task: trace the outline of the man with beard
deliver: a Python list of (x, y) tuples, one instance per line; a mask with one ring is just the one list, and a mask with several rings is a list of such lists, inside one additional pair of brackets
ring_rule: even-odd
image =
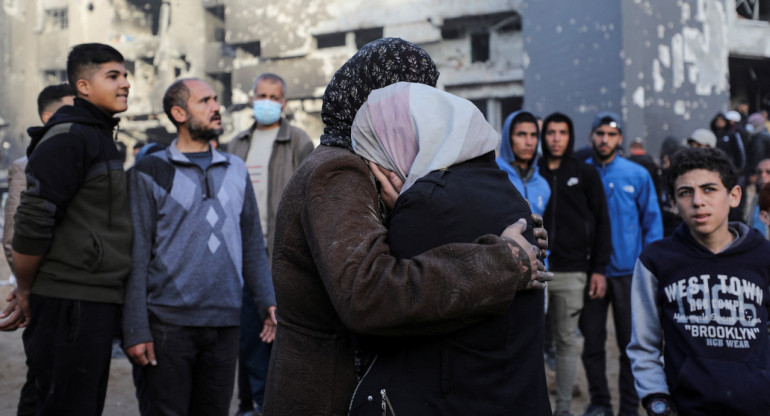
[(592, 125), (591, 143), (594, 157), (586, 161), (597, 169), (604, 185), (611, 227), (612, 247), (610, 262), (606, 269), (607, 292), (603, 298), (591, 298), (587, 290), (579, 325), (585, 339), (582, 358), (588, 382), (591, 402), (584, 416), (612, 416), (612, 410), (606, 372), (606, 329), (608, 306), (612, 304), (617, 344), (620, 352), (620, 373), (619, 378), (620, 408), (619, 415), (636, 415), (639, 405), (626, 348), (629, 342), (632, 328), (630, 297), (631, 281), (635, 263), (643, 247), (663, 237), (662, 219), (653, 182), (647, 170), (637, 164), (618, 156), (623, 138), (620, 116), (611, 112), (601, 112), (596, 116)]
[(578, 360), (578, 352), (576, 342), (578, 320), (584, 303), (584, 290), (588, 283), (589, 289), (588, 298), (599, 299), (604, 296), (606, 287), (605, 270), (610, 258), (611, 245), (610, 226), (606, 199), (602, 182), (596, 169), (573, 156), (574, 141), (573, 124), (569, 117), (560, 113), (554, 113), (545, 118), (543, 125), (543, 157), (540, 161), (540, 172), (548, 182), (552, 193), (545, 210), (544, 223), (552, 243), (549, 253), (549, 270), (554, 272), (555, 279), (548, 284), (548, 307), (546, 328), (550, 331), (555, 344), (556, 394), (556, 407), (554, 415), (563, 416), (569, 415), (571, 397)]
[(214, 90), (201, 79), (181, 79), (170, 85), (163, 98), (164, 111), (177, 128), (179, 136), (164, 150), (147, 155), (136, 164), (129, 176), (130, 209), (135, 233), (133, 248), (133, 269), (127, 283), (124, 322), (124, 343), (127, 353), (135, 364), (141, 414), (185, 414), (228, 415), (239, 348), (239, 328), (243, 281), (251, 290), (262, 321), (269, 317), (261, 335), (264, 340), (272, 341), (275, 331), (275, 300), (256, 201), (246, 165), (238, 157), (215, 150), (208, 142), (222, 134), (220, 107)]

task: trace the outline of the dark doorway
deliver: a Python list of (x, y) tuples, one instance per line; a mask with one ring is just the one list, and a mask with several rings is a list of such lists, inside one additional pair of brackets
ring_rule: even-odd
[(770, 109), (770, 77), (766, 76), (770, 73), (770, 59), (764, 58), (729, 57), (730, 89), (730, 106), (733, 110), (739, 104), (744, 102), (749, 104), (750, 112), (754, 112), (764, 109)]

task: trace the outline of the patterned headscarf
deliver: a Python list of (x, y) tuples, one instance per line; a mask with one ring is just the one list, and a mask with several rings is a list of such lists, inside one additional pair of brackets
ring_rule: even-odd
[(336, 72), (324, 92), (321, 116), (325, 126), (321, 141), (322, 145), (351, 148), (351, 127), (356, 113), (371, 91), (402, 81), (425, 84), (435, 87), (439, 73), (431, 57), (421, 47), (399, 38), (382, 38), (366, 44)]

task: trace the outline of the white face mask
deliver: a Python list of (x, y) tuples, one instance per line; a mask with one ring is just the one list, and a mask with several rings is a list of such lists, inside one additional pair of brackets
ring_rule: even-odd
[(262, 125), (271, 125), (277, 122), (280, 118), (282, 110), (282, 104), (269, 99), (261, 99), (253, 101), (253, 108), (254, 116), (258, 123)]

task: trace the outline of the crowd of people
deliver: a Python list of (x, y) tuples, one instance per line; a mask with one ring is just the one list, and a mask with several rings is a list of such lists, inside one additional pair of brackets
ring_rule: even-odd
[[(435, 88), (440, 73), (430, 56), (420, 47), (399, 38), (383, 38), (365, 45), (336, 72), (323, 94), (321, 146), (315, 149), (307, 134), (283, 117), (287, 83), (277, 74), (257, 75), (250, 95), (255, 122), (220, 149), (221, 109), (214, 89), (200, 78), (180, 78), (163, 94), (163, 109), (178, 134), (168, 146), (150, 144), (135, 148), (136, 164), (126, 172), (115, 138), (120, 113), (127, 110), (130, 86), (122, 54), (108, 45), (90, 43), (73, 46), (67, 61), (68, 84), (45, 88), (37, 100), (42, 126), (28, 129), (31, 140), (26, 157), (11, 164), (4, 250), (18, 283), (2, 313), (1, 331), (22, 328), (28, 371), (18, 406), (18, 415), (100, 415), (103, 410), (113, 342), (117, 338), (131, 361), (140, 415), (227, 415), (237, 378), (240, 415), (569, 415), (579, 353), (579, 330), (590, 401), (584, 416), (613, 416), (605, 350), (610, 309), (619, 351), (619, 415), (654, 415), (770, 414), (770, 346), (767, 331), (770, 279), (770, 136), (766, 114), (734, 111), (718, 114), (709, 126), (682, 138), (665, 139), (657, 162), (634, 140), (625, 156), (623, 119), (613, 111), (596, 113), (589, 132), (576, 132), (570, 116), (556, 111), (542, 119), (524, 109), (508, 115), (499, 135), (472, 102)], [(554, 409), (549, 399), (544, 370), (551, 354), (556, 377)], [(588, 148), (576, 149), (576, 136), (590, 135)]]

